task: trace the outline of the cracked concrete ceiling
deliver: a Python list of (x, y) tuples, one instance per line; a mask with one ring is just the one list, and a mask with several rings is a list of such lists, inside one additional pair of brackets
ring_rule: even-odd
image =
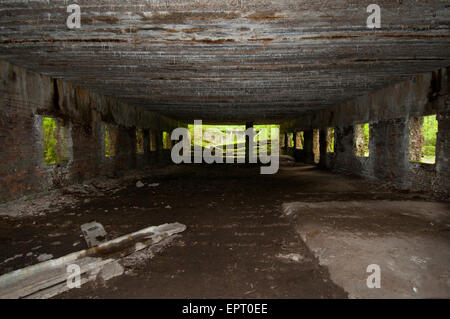
[[(331, 106), (415, 75), (450, 65), (450, 1), (374, 0), (381, 8), (382, 28), (375, 31), (366, 27), (368, 1), (318, 0), (221, 0), (143, 0), (135, 1), (113, 0), (5, 0), (0, 2), (0, 58), (42, 73), (109, 95), (125, 99), (128, 103), (138, 105), (174, 118), (190, 121), (196, 119), (212, 122), (279, 122)], [(72, 3), (79, 3), (81, 10), (81, 28), (73, 30), (66, 28), (67, 6)]]

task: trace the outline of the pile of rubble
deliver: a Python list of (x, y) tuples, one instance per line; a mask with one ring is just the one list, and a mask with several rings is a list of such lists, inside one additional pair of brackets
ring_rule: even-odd
[[(65, 208), (76, 208), (79, 203), (88, 203), (93, 198), (117, 193), (136, 183), (136, 187), (141, 187), (145, 185), (139, 180), (156, 175), (154, 170), (151, 172), (140, 170), (128, 171), (126, 175), (116, 178), (101, 177), (79, 184), (70, 185), (63, 188), (42, 193), (32, 196), (25, 197), (18, 200), (6, 203), (0, 205), (0, 216), (20, 217), (35, 216), (42, 216), (48, 213), (53, 213)], [(159, 185), (158, 183), (151, 183), (148, 187), (155, 187)]]

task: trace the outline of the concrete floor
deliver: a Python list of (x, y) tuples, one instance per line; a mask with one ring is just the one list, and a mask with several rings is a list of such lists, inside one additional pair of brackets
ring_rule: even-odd
[[(101, 222), (112, 238), (149, 226), (178, 221), (187, 225), (187, 230), (169, 246), (152, 259), (129, 266), (125, 274), (106, 282), (94, 282), (59, 296), (63, 298), (305, 298), (450, 297), (449, 271), (450, 267), (450, 204), (430, 201), (419, 194), (399, 193), (376, 187), (360, 179), (332, 174), (314, 167), (293, 163), (284, 158), (279, 174), (261, 176), (258, 169), (227, 166), (188, 166), (172, 168), (164, 173), (140, 179), (147, 185), (137, 189), (134, 181), (128, 181), (123, 189), (108, 191), (103, 195), (85, 194), (78, 197), (68, 206), (37, 216), (0, 216), (0, 261), (23, 254), (15, 259), (0, 263), (0, 274), (35, 263), (38, 254), (47, 253), (57, 257), (86, 247), (80, 235), (80, 225), (93, 220)], [(379, 264), (381, 268), (381, 289), (368, 289), (365, 285), (368, 275), (366, 269), (369, 264)], [(15, 205), (8, 208), (11, 215)], [(153, 183), (160, 183), (154, 187), (147, 186)]]

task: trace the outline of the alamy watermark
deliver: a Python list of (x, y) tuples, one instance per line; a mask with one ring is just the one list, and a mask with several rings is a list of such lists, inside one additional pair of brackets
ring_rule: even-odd
[(79, 265), (75, 264), (71, 264), (67, 266), (66, 270), (68, 274), (66, 284), (68, 288), (68, 289), (79, 288), (81, 287), (81, 269)]
[(370, 264), (372, 265), (368, 265), (366, 272), (371, 273), (368, 277), (366, 281), (366, 284), (369, 289), (380, 288), (381, 288), (381, 269), (379, 265), (375, 264)]

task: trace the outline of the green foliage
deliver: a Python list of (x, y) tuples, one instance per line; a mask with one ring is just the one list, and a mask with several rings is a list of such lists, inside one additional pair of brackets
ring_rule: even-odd
[(112, 126), (105, 124), (104, 129), (105, 149), (105, 157), (112, 157), (116, 156), (116, 132)]
[(105, 157), (110, 157), (113, 155), (111, 151), (111, 141), (110, 130), (108, 126), (109, 125), (105, 125), (105, 137), (104, 135), (105, 141)]
[(139, 154), (143, 154), (144, 152), (144, 135), (142, 130), (138, 129), (136, 129), (136, 152)]
[(359, 157), (368, 157), (369, 155), (370, 127), (369, 123), (364, 123), (366, 124), (359, 124), (355, 125), (354, 140), (354, 145), (355, 155)]
[[(241, 131), (245, 132), (245, 126), (241, 125), (202, 125), (202, 131), (203, 137), (205, 131), (210, 128), (215, 128), (221, 131), (223, 137), (220, 142), (217, 142), (216, 145), (219, 146), (224, 150), (228, 144), (230, 145), (234, 145), (234, 148), (238, 150), (238, 153), (245, 153), (245, 136), (235, 137), (231, 143), (228, 143), (225, 138), (227, 131), (233, 131), (231, 130)], [(260, 144), (254, 147), (258, 150), (267, 149), (270, 154), (271, 129), (280, 127), (277, 125), (255, 125), (254, 128), (256, 134), (258, 134), (254, 139)], [(194, 125), (188, 125), (188, 129), (190, 133), (191, 137), (191, 145), (197, 145), (198, 141), (194, 141)], [(208, 140), (202, 139), (201, 143), (200, 145), (205, 148), (210, 147), (212, 143)], [(257, 133), (262, 129), (267, 129), (267, 138), (263, 137), (263, 135)], [(279, 133), (275, 136), (271, 137), (275, 139), (279, 139)]]
[(333, 153), (334, 152), (335, 136), (335, 132), (334, 128), (328, 128), (327, 131), (327, 152)]
[(162, 137), (163, 141), (162, 140), (163, 144), (163, 149), (168, 149), (169, 147), (167, 138), (168, 134), (167, 132), (163, 131)]
[(55, 119), (47, 117), (43, 117), (43, 126), (44, 148), (44, 153), (45, 163), (48, 165), (52, 165), (57, 163), (58, 161), (56, 150), (57, 139), (55, 138), (56, 124)]
[(289, 133), (288, 138), (288, 147), (294, 147), (295, 143), (295, 138), (294, 133)]
[(422, 119), (424, 119), (422, 129), (423, 131), (424, 141), (422, 149), (422, 157), (430, 159), (435, 157), (435, 150), (436, 140), (438, 129), (438, 123), (436, 119), (436, 114), (431, 116), (426, 116)]
[(364, 143), (364, 156), (369, 156), (369, 135), (370, 127), (368, 123), (367, 123), (363, 125), (363, 129)]
[(364, 141), (363, 149), (364, 153), (364, 156), (367, 157), (369, 156), (369, 139), (370, 139), (369, 135), (370, 127), (368, 123), (362, 125), (362, 130)]

